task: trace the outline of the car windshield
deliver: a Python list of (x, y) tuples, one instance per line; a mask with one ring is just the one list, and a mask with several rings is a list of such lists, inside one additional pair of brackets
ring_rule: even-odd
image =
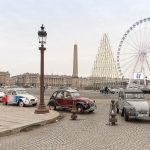
[(131, 100), (129, 99), (134, 100), (144, 100), (144, 94), (142, 93), (126, 93), (126, 99), (128, 99)]
[(81, 95), (77, 92), (72, 92), (71, 95), (73, 97), (79, 97)]
[(16, 93), (19, 94), (28, 94), (26, 90), (17, 90)]

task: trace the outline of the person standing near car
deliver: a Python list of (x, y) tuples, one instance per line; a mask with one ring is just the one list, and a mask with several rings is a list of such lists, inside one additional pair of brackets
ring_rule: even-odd
[(107, 93), (108, 95), (108, 87), (106, 86), (104, 90), (106, 95)]
[(4, 95), (2, 98), (2, 100), (3, 104), (7, 105), (8, 101), (7, 103), (7, 95)]

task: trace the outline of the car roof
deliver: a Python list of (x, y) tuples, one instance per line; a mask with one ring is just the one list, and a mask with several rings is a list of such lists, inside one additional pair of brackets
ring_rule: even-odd
[(126, 89), (120, 89), (120, 91), (124, 91), (126, 93), (135, 93), (133, 92), (138, 93), (143, 93), (142, 90), (134, 88), (128, 88)]
[(72, 92), (70, 93), (75, 92), (79, 92), (77, 90), (73, 89), (59, 89), (61, 90), (57, 90), (57, 92), (61, 91), (66, 92), (64, 91), (68, 92)]

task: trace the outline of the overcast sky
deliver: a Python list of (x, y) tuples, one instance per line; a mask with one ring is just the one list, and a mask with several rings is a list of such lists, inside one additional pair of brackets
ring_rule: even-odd
[(72, 75), (73, 57), (73, 46), (76, 42), (78, 46), (79, 72), (79, 76), (89, 76), (97, 53), (101, 38), (104, 33), (108, 33), (111, 43), (113, 52), (116, 53), (120, 41), (123, 35), (130, 26), (138, 20), (150, 17), (150, 0), (0, 0), (0, 71), (9, 71), (12, 76), (28, 72), (31, 73), (40, 73), (40, 52), (38, 49), (39, 46), (37, 33), (43, 23), (48, 34), (47, 39), (45, 55), (45, 74)]

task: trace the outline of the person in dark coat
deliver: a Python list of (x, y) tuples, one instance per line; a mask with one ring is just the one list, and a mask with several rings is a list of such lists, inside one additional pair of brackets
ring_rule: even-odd
[(106, 95), (107, 93), (108, 95), (108, 87), (106, 86), (104, 90)]

